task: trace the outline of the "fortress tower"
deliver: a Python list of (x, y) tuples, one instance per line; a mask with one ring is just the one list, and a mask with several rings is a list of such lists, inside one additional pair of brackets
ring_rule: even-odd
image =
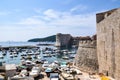
[(115, 9), (101, 13), (99, 13), (96, 15), (97, 19), (96, 18), (97, 22), (97, 51), (99, 66), (99, 72), (101, 72), (105, 74), (114, 78), (116, 79), (114, 80), (120, 80), (120, 8), (116, 9)]

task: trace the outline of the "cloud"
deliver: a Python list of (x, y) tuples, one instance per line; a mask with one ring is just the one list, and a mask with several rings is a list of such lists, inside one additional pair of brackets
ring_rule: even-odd
[(43, 16), (34, 16), (27, 18), (23, 19), (19, 22), (17, 23), (19, 24), (30, 25), (34, 25), (38, 26), (36, 25), (49, 26), (47, 27), (51, 26), (55, 26), (64, 27), (62, 26), (67, 27), (73, 27), (77, 26), (81, 27), (85, 26), (83, 27), (95, 27), (96, 21), (96, 16), (94, 12), (90, 13), (82, 14), (72, 14), (72, 12), (64, 12), (56, 11), (52, 9), (47, 9), (49, 10), (45, 10), (43, 13)]
[[(12, 34), (14, 35), (10, 35), (13, 37), (8, 39), (11, 39), (16, 40), (20, 40), (24, 41), (30, 39), (30, 38), (39, 37), (43, 37), (51, 35), (58, 33), (66, 33), (64, 34), (68, 33), (74, 36), (89, 35), (95, 34), (96, 29), (95, 25), (96, 27), (96, 17), (95, 12), (88, 13), (84, 14), (74, 14), (70, 11), (66, 11), (62, 12), (56, 10), (50, 9), (43, 11), (42, 15), (38, 15), (30, 16), (31, 17), (21, 19), (21, 20), (13, 25), (14, 24), (10, 25), (13, 26), (9, 28), (9, 31), (11, 31), (7, 33), (2, 32), (6, 35)], [(17, 33), (20, 38), (16, 38), (15, 33)], [(27, 36), (23, 38), (22, 38), (24, 34), (24, 36)], [(15, 32), (11, 32), (12, 31), (16, 31)]]
[(54, 19), (59, 18), (59, 12), (56, 11), (52, 9), (49, 9), (43, 12), (43, 13), (46, 17)]
[(88, 7), (84, 5), (78, 5), (70, 9), (71, 12), (78, 11), (83, 11), (88, 9)]
[(63, 16), (59, 19), (53, 22), (50, 23), (53, 25), (60, 26), (64, 26), (69, 27), (67, 26), (72, 27), (77, 27), (75, 26), (84, 27), (95, 27), (95, 15), (93, 14), (86, 14), (82, 15), (71, 15), (67, 16), (69, 15), (64, 16), (66, 15)]
[(15, 23), (17, 24), (22, 25), (44, 25), (45, 23), (45, 22), (36, 18), (37, 16), (36, 17), (32, 17), (24, 19), (23, 19), (19, 22)]

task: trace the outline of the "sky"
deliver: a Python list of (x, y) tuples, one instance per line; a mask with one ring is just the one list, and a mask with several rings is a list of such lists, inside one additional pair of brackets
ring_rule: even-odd
[(91, 36), (95, 34), (96, 34), (96, 13), (98, 13), (110, 10), (115, 8), (119, 8), (120, 6), (120, 0), (0, 0), (0, 42), (5, 41), (26, 41), (33, 38), (41, 38), (57, 34), (57, 33), (70, 34), (73, 36)]

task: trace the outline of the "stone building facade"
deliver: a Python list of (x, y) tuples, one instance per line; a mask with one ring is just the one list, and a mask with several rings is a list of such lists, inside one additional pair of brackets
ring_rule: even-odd
[(114, 80), (120, 80), (120, 8), (116, 9), (115, 9), (105, 12), (96, 14), (97, 20), (96, 18), (97, 22), (97, 52), (98, 58), (99, 68), (99, 72), (101, 72), (105, 74), (114, 78), (116, 79)]
[(75, 59), (75, 65), (78, 67), (80, 67), (78, 68), (87, 72), (92, 73), (98, 72), (98, 60), (96, 50), (96, 40), (94, 40), (91, 38), (85, 37), (87, 38), (84, 37), (83, 39), (82, 36), (79, 42), (79, 45)]

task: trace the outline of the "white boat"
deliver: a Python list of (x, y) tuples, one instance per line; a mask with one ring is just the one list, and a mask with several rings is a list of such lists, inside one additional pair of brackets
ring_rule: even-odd
[(72, 54), (68, 57), (72, 58), (75, 58), (76, 54)]
[(66, 60), (70, 59), (69, 58), (68, 56), (63, 56), (62, 58)]
[(51, 54), (43, 54), (43, 57), (52, 57)]
[(39, 76), (40, 72), (40, 68), (38, 67), (33, 67), (30, 73), (30, 76), (35, 77)]
[(0, 55), (0, 59), (3, 59), (4, 58), (3, 55)]
[(34, 55), (34, 53), (30, 52), (32, 53), (26, 53), (29, 55)]
[(49, 67), (49, 64), (45, 62), (44, 63), (42, 66), (43, 69), (45, 69)]
[(22, 70), (19, 75), (23, 77), (27, 76), (28, 74), (27, 70)]
[(59, 75), (59, 73), (50, 73), (50, 80), (60, 80)]
[(59, 67), (59, 64), (54, 62), (50, 64), (49, 67), (56, 69)]
[(43, 53), (50, 54), (53, 52), (48, 50)]
[(2, 54), (4, 57), (7, 53), (6, 52), (2, 52)]
[(28, 66), (35, 65), (35, 63), (29, 60), (26, 60), (25, 64)]
[(13, 55), (10, 55), (10, 58), (13, 58)]
[(67, 67), (67, 62), (61, 62), (60, 65), (60, 67)]
[(14, 54), (14, 57), (17, 57), (18, 55), (19, 54)]

